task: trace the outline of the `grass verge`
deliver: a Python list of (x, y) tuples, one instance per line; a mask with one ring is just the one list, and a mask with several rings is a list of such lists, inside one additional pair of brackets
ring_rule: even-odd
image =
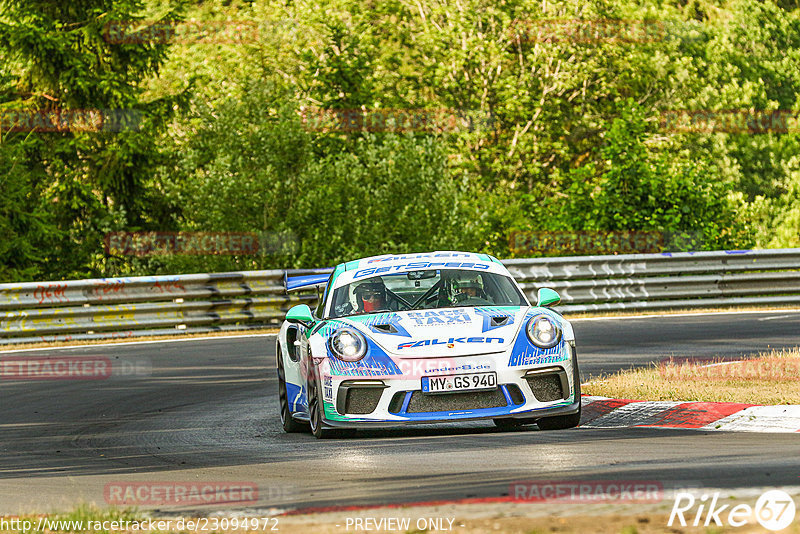
[(769, 405), (800, 404), (800, 349), (774, 351), (735, 361), (713, 358), (705, 359), (671, 358), (648, 367), (623, 371), (593, 379), (582, 387), (583, 394), (629, 399), (724, 402), (734, 402)]

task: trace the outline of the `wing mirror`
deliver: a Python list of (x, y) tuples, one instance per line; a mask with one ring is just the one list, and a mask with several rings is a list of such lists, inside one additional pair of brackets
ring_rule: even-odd
[(549, 288), (542, 288), (538, 290), (537, 300), (538, 298), (537, 307), (548, 307), (559, 304), (561, 302), (561, 298), (559, 294), (554, 290)]
[(308, 305), (304, 304), (300, 304), (290, 308), (286, 315), (285, 320), (291, 323), (297, 323), (305, 325), (314, 322), (314, 318)]

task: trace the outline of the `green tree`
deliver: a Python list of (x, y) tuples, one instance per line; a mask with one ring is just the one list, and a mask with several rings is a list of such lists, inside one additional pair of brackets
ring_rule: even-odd
[(198, 103), (198, 118), (190, 120), (196, 133), (180, 148), (181, 157), (167, 189), (173, 202), (184, 207), (180, 226), (187, 230), (257, 232), (283, 245), (259, 257), (161, 258), (162, 270), (230, 269), (281, 267), (319, 267), (365, 255), (389, 252), (408, 252), (464, 244), (475, 234), (464, 212), (463, 185), (447, 168), (446, 157), (433, 137), (389, 134), (363, 135), (337, 145), (318, 141), (317, 133), (304, 128), (292, 91), (275, 82), (251, 85), (241, 99), (231, 99), (213, 108)]
[[(167, 53), (167, 45), (142, 38), (126, 45), (106, 36), (110, 24), (131, 22), (142, 18), (143, 2), (136, 0), (89, 0), (64, 6), (45, 0), (4, 0), (0, 5), (0, 56), (7, 61), (10, 76), (2, 76), (0, 111), (19, 110), (27, 113), (89, 110), (104, 117), (99, 131), (88, 131), (35, 132), (28, 136), (18, 134), (6, 135), (4, 141), (15, 154), (16, 172), (34, 173), (39, 184), (29, 192), (40, 196), (30, 201), (47, 211), (56, 225), (59, 238), (35, 260), (43, 276), (55, 278), (91, 276), (104, 273), (103, 233), (114, 228), (133, 228), (149, 224), (171, 211), (161, 206), (160, 197), (150, 187), (150, 177), (162, 157), (155, 140), (167, 124), (176, 98), (169, 96), (153, 101), (142, 100), (142, 80), (156, 74)], [(176, 7), (161, 18), (166, 21), (175, 20), (180, 12)]]
[(731, 186), (716, 179), (717, 173), (710, 164), (691, 160), (685, 151), (676, 152), (664, 146), (653, 147), (644, 111), (630, 100), (620, 106), (619, 117), (609, 121), (604, 145), (599, 149), (602, 159), (599, 163), (592, 162), (571, 172), (572, 182), (561, 220), (565, 227), (577, 230), (621, 231), (628, 230), (659, 232), (664, 235), (667, 246), (683, 245), (691, 248), (715, 249), (735, 246), (742, 238), (743, 229), (737, 222), (737, 205)]
[(54, 244), (54, 238), (57, 234), (50, 215), (39, 202), (41, 193), (36, 174), (20, 164), (24, 151), (24, 142), (8, 143), (0, 139), (0, 208), (0, 234), (3, 238), (0, 242), (0, 280), (28, 281), (43, 277), (41, 265), (43, 258)]

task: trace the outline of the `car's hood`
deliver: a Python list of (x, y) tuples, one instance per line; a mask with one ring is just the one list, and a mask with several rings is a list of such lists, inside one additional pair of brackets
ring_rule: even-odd
[(465, 307), (396, 312), (342, 318), (337, 320), (350, 324), (368, 336), (389, 354), (403, 358), (428, 358), (434, 356), (462, 356), (504, 351), (513, 343), (529, 307)]

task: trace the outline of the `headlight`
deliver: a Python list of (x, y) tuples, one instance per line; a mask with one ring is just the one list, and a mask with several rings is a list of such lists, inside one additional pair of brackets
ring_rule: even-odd
[(328, 345), (332, 353), (340, 360), (351, 362), (357, 361), (363, 358), (366, 354), (367, 344), (363, 335), (355, 329), (346, 327), (338, 330), (329, 338)]
[(558, 344), (561, 338), (561, 332), (560, 328), (556, 322), (548, 316), (543, 314), (532, 317), (526, 328), (528, 336), (532, 343), (543, 349), (551, 348)]

